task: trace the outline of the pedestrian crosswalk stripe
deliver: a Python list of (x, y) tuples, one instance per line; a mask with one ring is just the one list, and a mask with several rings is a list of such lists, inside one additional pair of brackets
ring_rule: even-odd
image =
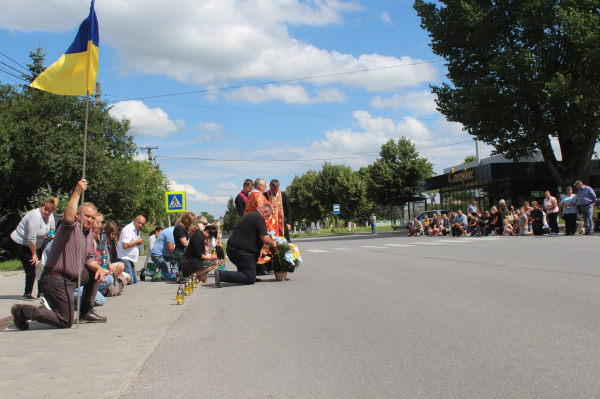
[(305, 251), (317, 253), (329, 252), (329, 251), (317, 249), (312, 249), (314, 250), (307, 250)]

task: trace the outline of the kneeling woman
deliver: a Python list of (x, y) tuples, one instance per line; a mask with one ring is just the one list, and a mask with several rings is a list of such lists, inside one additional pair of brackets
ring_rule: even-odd
[(180, 264), (179, 270), (176, 281), (179, 282), (182, 277), (189, 277), (195, 274), (201, 282), (207, 282), (206, 274), (211, 271), (217, 268), (217, 264), (218, 256), (210, 254), (207, 250), (208, 243), (217, 237), (218, 231), (216, 226), (209, 225), (203, 230), (198, 229), (192, 235), (188, 246), (185, 251), (183, 258)]

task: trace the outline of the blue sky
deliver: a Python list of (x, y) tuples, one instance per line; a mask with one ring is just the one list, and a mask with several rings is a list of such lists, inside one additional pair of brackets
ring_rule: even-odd
[[(114, 106), (111, 112), (114, 116), (131, 118), (136, 145), (160, 147), (153, 153), (171, 181), (172, 189), (188, 191), (188, 209), (222, 215), (229, 196), (235, 196), (245, 178), (279, 179), (284, 187), (297, 175), (319, 168), (324, 159), (358, 168), (374, 161), (375, 157), (356, 157), (377, 154), (382, 143), (391, 138), (410, 137), (434, 165), (436, 172), (459, 163), (467, 156), (475, 153), (474, 143), (426, 149), (471, 139), (458, 124), (448, 122), (437, 112), (428, 85), (441, 83), (446, 75), (443, 62), (413, 65), (441, 59), (430, 52), (428, 34), (421, 29), (412, 1), (274, 0), (167, 1), (159, 0), (97, 0), (96, 7), (100, 30), (100, 69), (98, 77), (104, 99)], [(28, 53), (42, 41), (48, 66), (62, 55), (74, 38), (78, 27), (89, 11), (89, 1), (23, 0), (17, 3), (0, 0), (0, 51), (22, 64), (29, 62)], [(403, 67), (308, 80), (148, 99), (144, 97), (228, 87), (396, 66)], [(245, 160), (240, 162), (185, 160), (167, 157)], [(6, 75), (0, 73), (2, 83), (12, 83)]]

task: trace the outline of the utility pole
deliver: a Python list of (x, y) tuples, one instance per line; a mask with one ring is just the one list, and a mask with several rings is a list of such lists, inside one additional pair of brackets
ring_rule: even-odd
[(154, 149), (158, 149), (158, 145), (157, 147), (140, 147), (141, 150), (147, 150), (148, 154), (148, 161), (152, 162), (155, 161), (155, 158), (153, 158), (152, 153), (151, 151)]
[(95, 103), (96, 107), (100, 107), (101, 103), (101, 93), (100, 84), (98, 81), (96, 84), (96, 92), (95, 96), (96, 100)]

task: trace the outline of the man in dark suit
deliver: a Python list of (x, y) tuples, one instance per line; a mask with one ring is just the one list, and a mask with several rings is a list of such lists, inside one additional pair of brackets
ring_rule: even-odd
[(276, 231), (277, 235), (285, 237), (290, 242), (289, 231), (291, 230), (292, 216), (291, 207), (287, 195), (283, 192), (279, 190), (280, 182), (276, 179), (271, 180), (269, 190), (265, 192), (265, 196), (274, 209), (273, 216), (277, 218), (278, 231)]
[(253, 190), (254, 184), (251, 179), (245, 179), (242, 191), (238, 194), (235, 200), (236, 209), (240, 217), (243, 216), (248, 198), (248, 194)]

